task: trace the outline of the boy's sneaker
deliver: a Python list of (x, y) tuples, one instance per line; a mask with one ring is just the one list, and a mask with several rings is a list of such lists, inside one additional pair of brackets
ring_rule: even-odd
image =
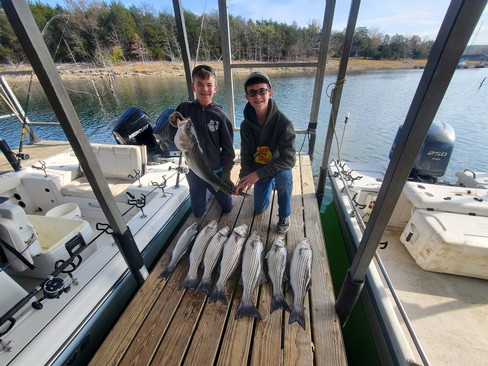
[(277, 226), (277, 232), (280, 234), (286, 234), (289, 229), (289, 221), (290, 223), (289, 217), (280, 217)]

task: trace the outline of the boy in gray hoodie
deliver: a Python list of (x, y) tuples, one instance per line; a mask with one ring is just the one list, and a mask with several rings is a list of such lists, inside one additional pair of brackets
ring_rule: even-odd
[(293, 183), (291, 170), (294, 166), (296, 161), (295, 134), (293, 124), (280, 110), (272, 98), (273, 94), (269, 77), (264, 72), (252, 72), (246, 79), (244, 86), (248, 102), (244, 109), (244, 120), (240, 126), (241, 144), (241, 162), (240, 179), (236, 189), (237, 194), (243, 190), (247, 190), (254, 185), (254, 208), (256, 213), (264, 212), (269, 207), (271, 191), (276, 188), (278, 195), (278, 208), (279, 218), (277, 226), (277, 232), (283, 234), (289, 230), (289, 218), (291, 210), (291, 198)]

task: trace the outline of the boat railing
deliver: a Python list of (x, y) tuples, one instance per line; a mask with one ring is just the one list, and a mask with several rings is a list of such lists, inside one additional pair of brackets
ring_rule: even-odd
[[(382, 261), (379, 253), (375, 252), (374, 256), (377, 266), (380, 271), (382, 279), (388, 288), (404, 324), (408, 331), (410, 337), (424, 365), (428, 366), (430, 364), (410, 321), (410, 320), (401, 301)], [(359, 226), (361, 233), (363, 233), (366, 228), (366, 224), (358, 208), (358, 204), (354, 198), (354, 194), (350, 190), (350, 181), (345, 178), (343, 169), (340, 161), (333, 160), (329, 163), (335, 166), (335, 169), (338, 173), (337, 177), (339, 178), (343, 185), (343, 190), (352, 208), (351, 217), (355, 218)], [(359, 246), (361, 238), (356, 235), (352, 236), (354, 243), (355, 251)], [(350, 172), (346, 175), (350, 176)], [(333, 174), (331, 171), (329, 174)]]

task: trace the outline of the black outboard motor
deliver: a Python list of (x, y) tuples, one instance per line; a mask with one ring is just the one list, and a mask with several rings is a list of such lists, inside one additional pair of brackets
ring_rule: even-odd
[(119, 144), (138, 145), (146, 145), (148, 148), (156, 146), (156, 141), (153, 132), (153, 124), (149, 116), (143, 111), (137, 108), (131, 107), (126, 109), (113, 128), (113, 133), (115, 138)]
[[(454, 146), (455, 140), (455, 133), (453, 128), (445, 122), (433, 121), (416, 159), (413, 167), (410, 173), (410, 178), (415, 180), (432, 181), (436, 181), (438, 177), (443, 176), (447, 170)], [(398, 130), (389, 155), (390, 160), (392, 156), (402, 130), (402, 124)]]
[(175, 156), (179, 156), (180, 152), (174, 143), (173, 139), (168, 136), (172, 133), (167, 129), (169, 128), (168, 119), (171, 114), (175, 111), (175, 109), (169, 108), (164, 110), (157, 120), (154, 129), (154, 133), (157, 142), (162, 152), (163, 156), (168, 157)]
[(143, 111), (137, 108), (131, 107), (124, 112), (117, 122), (113, 129), (113, 134), (118, 144), (137, 145), (145, 145), (147, 152), (149, 162), (157, 162), (159, 157), (162, 155), (155, 137), (153, 133), (153, 124), (149, 116)]

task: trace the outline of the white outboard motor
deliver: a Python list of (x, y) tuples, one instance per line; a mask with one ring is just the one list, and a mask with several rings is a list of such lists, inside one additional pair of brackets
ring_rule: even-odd
[[(455, 142), (455, 133), (453, 128), (445, 122), (433, 121), (431, 126), (423, 143), (410, 174), (410, 178), (416, 180), (431, 180), (435, 181), (438, 177), (442, 177), (446, 172), (451, 157)], [(390, 160), (392, 156), (402, 130), (403, 125), (401, 125), (398, 130), (389, 155)]]

